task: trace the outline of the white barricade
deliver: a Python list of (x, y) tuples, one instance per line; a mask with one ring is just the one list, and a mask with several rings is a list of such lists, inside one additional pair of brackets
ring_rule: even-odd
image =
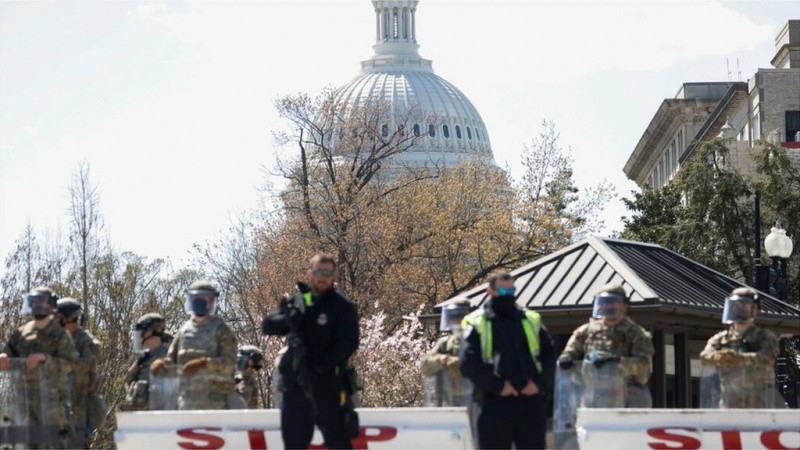
[(581, 449), (661, 449), (665, 450), (694, 449), (732, 450), (737, 449), (800, 449), (800, 414), (797, 410), (751, 409), (598, 409), (579, 408), (577, 416), (577, 439)]
[[(280, 432), (280, 411), (275, 409), (266, 410), (116, 412), (117, 426), (115, 441), (118, 449), (253, 449), (283, 449), (283, 444)], [(463, 408), (430, 408), (358, 409), (361, 426), (360, 436), (352, 441), (355, 449), (472, 449), (472, 440), (467, 409)], [(322, 449), (323, 440), (320, 432), (316, 429), (310, 448)]]

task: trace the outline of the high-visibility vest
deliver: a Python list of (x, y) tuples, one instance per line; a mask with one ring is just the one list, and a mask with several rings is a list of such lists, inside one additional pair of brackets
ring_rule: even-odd
[[(482, 358), (484, 363), (493, 364), (494, 351), (493, 346), (492, 320), (486, 317), (484, 310), (480, 309), (471, 313), (464, 318), (462, 324), (465, 329), (468, 324), (476, 329), (480, 338)], [(529, 350), (538, 372), (542, 373), (542, 368), (539, 358), (540, 347), (539, 338), (539, 332), (541, 328), (541, 315), (534, 311), (526, 310), (525, 315), (521, 321), (528, 345)]]

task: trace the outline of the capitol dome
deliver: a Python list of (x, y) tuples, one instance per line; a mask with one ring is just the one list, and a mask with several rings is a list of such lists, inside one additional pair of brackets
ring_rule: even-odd
[[(356, 108), (376, 102), (387, 102), (394, 113), (394, 118), (401, 117), (414, 123), (391, 123), (392, 127), (404, 126), (410, 132), (425, 136), (412, 147), (396, 157), (399, 164), (413, 166), (435, 164), (450, 167), (462, 161), (468, 161), (478, 156), (493, 161), (489, 137), (484, 123), (477, 110), (467, 97), (455, 86), (434, 73), (431, 61), (419, 56), (416, 38), (416, 7), (419, 0), (372, 0), (376, 14), (376, 40), (373, 57), (361, 63), (362, 70), (360, 75), (337, 90), (336, 97), (337, 103)], [(400, 113), (414, 111), (412, 117)], [(434, 125), (427, 123), (432, 117)]]

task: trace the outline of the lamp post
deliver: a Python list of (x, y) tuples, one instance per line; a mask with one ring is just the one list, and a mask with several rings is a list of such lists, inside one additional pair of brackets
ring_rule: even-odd
[(787, 236), (785, 231), (779, 222), (776, 222), (769, 235), (765, 238), (764, 247), (766, 251), (772, 259), (772, 268), (775, 274), (774, 287), (776, 297), (782, 301), (786, 301), (788, 296), (787, 268), (787, 259), (790, 257), (793, 250), (793, 241)]

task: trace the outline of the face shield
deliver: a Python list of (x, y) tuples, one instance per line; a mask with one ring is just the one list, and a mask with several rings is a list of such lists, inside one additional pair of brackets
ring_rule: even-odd
[(187, 292), (185, 302), (185, 310), (187, 314), (202, 317), (215, 314), (215, 299), (216, 297), (213, 292), (206, 290), (191, 290)]
[(50, 303), (50, 296), (48, 293), (34, 292), (24, 296), (23, 301), (23, 307), (21, 313), (24, 316), (32, 316), (37, 319), (41, 319), (51, 314), (52, 310), (52, 306)]
[(469, 305), (464, 303), (460, 303), (456, 304), (451, 304), (443, 307), (440, 322), (440, 331), (444, 332), (448, 331), (455, 334), (461, 331), (461, 323), (463, 319), (470, 311)]
[(726, 298), (725, 301), (722, 317), (722, 323), (726, 324), (739, 323), (745, 323), (753, 317), (754, 304), (755, 304), (753, 297), (736, 295)]
[(134, 327), (131, 331), (131, 342), (133, 351), (136, 353), (142, 352), (144, 350), (142, 334), (145, 332), (143, 330), (139, 330)]
[(592, 317), (596, 319), (603, 319), (614, 320), (619, 318), (623, 315), (623, 311), (626, 298), (622, 295), (615, 293), (604, 292), (594, 296)]

